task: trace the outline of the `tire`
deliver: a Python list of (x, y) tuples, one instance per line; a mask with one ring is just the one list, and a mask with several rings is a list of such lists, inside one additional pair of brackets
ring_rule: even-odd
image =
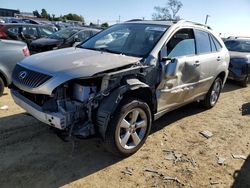
[(113, 118), (111, 118), (110, 122), (106, 131), (104, 142), (107, 150), (121, 157), (127, 157), (133, 154), (139, 150), (142, 146), (150, 133), (152, 121), (151, 112), (149, 106), (144, 102), (138, 99), (129, 98), (131, 99), (125, 99), (121, 103), (117, 108)]
[(214, 82), (206, 95), (205, 99), (202, 102), (203, 106), (209, 109), (215, 106), (219, 98), (222, 88), (222, 82), (221, 78), (217, 77), (219, 78), (216, 78)]
[(242, 87), (247, 87), (249, 82), (249, 76), (248, 76), (243, 80), (245, 81), (241, 81), (240, 84)]
[(0, 77), (0, 98), (3, 94), (4, 90), (4, 85), (5, 87), (3, 79)]

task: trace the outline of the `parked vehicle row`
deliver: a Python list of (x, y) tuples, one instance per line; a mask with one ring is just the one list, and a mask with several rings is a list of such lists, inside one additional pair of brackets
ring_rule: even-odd
[(228, 74), (229, 54), (222, 40), (209, 27), (199, 24), (182, 20), (178, 22), (160, 21), (133, 21), (115, 25), (97, 34), (75, 48), (69, 48), (42, 53), (31, 56), (18, 63), (14, 70), (13, 83), (10, 87), (13, 98), (16, 103), (37, 119), (64, 133), (83, 138), (87, 138), (94, 135), (100, 135), (109, 151), (122, 156), (129, 156), (136, 152), (144, 143), (151, 129), (152, 121), (157, 119), (167, 112), (194, 101), (198, 101), (207, 108), (215, 107)]
[(48, 25), (53, 28), (54, 31), (57, 31), (65, 28), (74, 27), (80, 27), (84, 26), (83, 24), (77, 21), (72, 21), (68, 20), (67, 22), (55, 21), (40, 20), (29, 18), (24, 18), (6, 17), (0, 17), (0, 23), (23, 23), (44, 25)]
[(42, 25), (26, 24), (19, 23), (15, 24), (0, 24), (0, 39), (15, 40), (23, 41), (23, 42), (27, 43), (28, 46), (30, 46), (31, 42), (34, 40), (39, 39), (37, 38), (47, 37), (54, 33), (53, 28), (49, 27), (51, 26)]
[(85, 41), (86, 40), (97, 33), (101, 31), (97, 29), (87, 28), (82, 27), (80, 28), (70, 28), (64, 29), (50, 35), (50, 36), (33, 41), (30, 46), (30, 50), (32, 54), (37, 53), (53, 50), (63, 48), (75, 46), (81, 42)]

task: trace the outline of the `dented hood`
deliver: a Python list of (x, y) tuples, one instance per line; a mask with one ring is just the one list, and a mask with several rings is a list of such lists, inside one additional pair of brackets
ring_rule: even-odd
[(52, 51), (33, 55), (25, 59), (18, 64), (25, 66), (26, 68), (54, 76), (58, 74), (64, 74), (71, 77), (71, 78), (86, 77), (92, 76), (98, 73), (113, 69), (132, 64), (137, 62), (141, 59), (139, 58), (122, 55), (104, 52), (90, 50), (78, 48), (67, 48), (65, 49)]

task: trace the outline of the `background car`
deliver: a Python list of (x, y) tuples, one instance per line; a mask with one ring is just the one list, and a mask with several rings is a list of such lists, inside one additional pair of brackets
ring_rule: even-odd
[(6, 23), (8, 24), (0, 24), (0, 39), (17, 40), (19, 40), (25, 42), (29, 46), (32, 41), (38, 39), (38, 38), (47, 37), (54, 33), (54, 31), (52, 27), (46, 25), (24, 24), (22, 23), (10, 24)]
[(225, 41), (225, 44), (228, 49), (230, 53), (229, 75), (229, 79), (235, 80), (240, 82), (242, 86), (246, 87), (249, 82), (250, 66), (250, 38), (246, 38), (236, 37), (233, 39), (231, 38)]
[(23, 21), (23, 23), (33, 24), (44, 25), (48, 26), (52, 28), (54, 32), (57, 32), (58, 30), (58, 28), (53, 24), (49, 21), (41, 21), (30, 19), (25, 18), (21, 20)]
[(48, 51), (50, 50), (62, 48), (71, 47), (76, 44), (82, 42), (86, 40), (100, 31), (100, 29), (88, 28), (80, 28), (76, 27), (78, 28), (69, 28), (61, 30), (53, 34), (46, 38), (43, 38), (33, 41), (30, 46), (30, 50), (32, 54), (42, 52)]
[(0, 86), (0, 96), (2, 96), (4, 89), (4, 87), (8, 86), (11, 82), (11, 77), (14, 66), (15, 68), (16, 63), (20, 61), (27, 56), (29, 56), (29, 51), (26, 44), (22, 42), (18, 41), (4, 40), (0, 40)]

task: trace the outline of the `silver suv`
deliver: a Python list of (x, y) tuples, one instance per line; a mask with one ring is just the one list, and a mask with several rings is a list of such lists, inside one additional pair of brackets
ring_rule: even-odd
[(229, 54), (222, 41), (213, 31), (206, 26), (196, 23), (182, 20), (178, 22), (168, 21), (133, 21), (115, 25), (103, 31), (76, 47), (38, 54), (25, 59), (16, 66), (14, 73), (11, 91), (15, 102), (36, 118), (45, 123), (70, 135), (85, 138), (95, 135), (100, 135), (109, 151), (124, 156), (128, 156), (134, 153), (142, 146), (151, 130), (152, 121), (172, 110), (194, 101), (200, 101), (205, 107), (210, 108), (215, 105), (228, 75)]

